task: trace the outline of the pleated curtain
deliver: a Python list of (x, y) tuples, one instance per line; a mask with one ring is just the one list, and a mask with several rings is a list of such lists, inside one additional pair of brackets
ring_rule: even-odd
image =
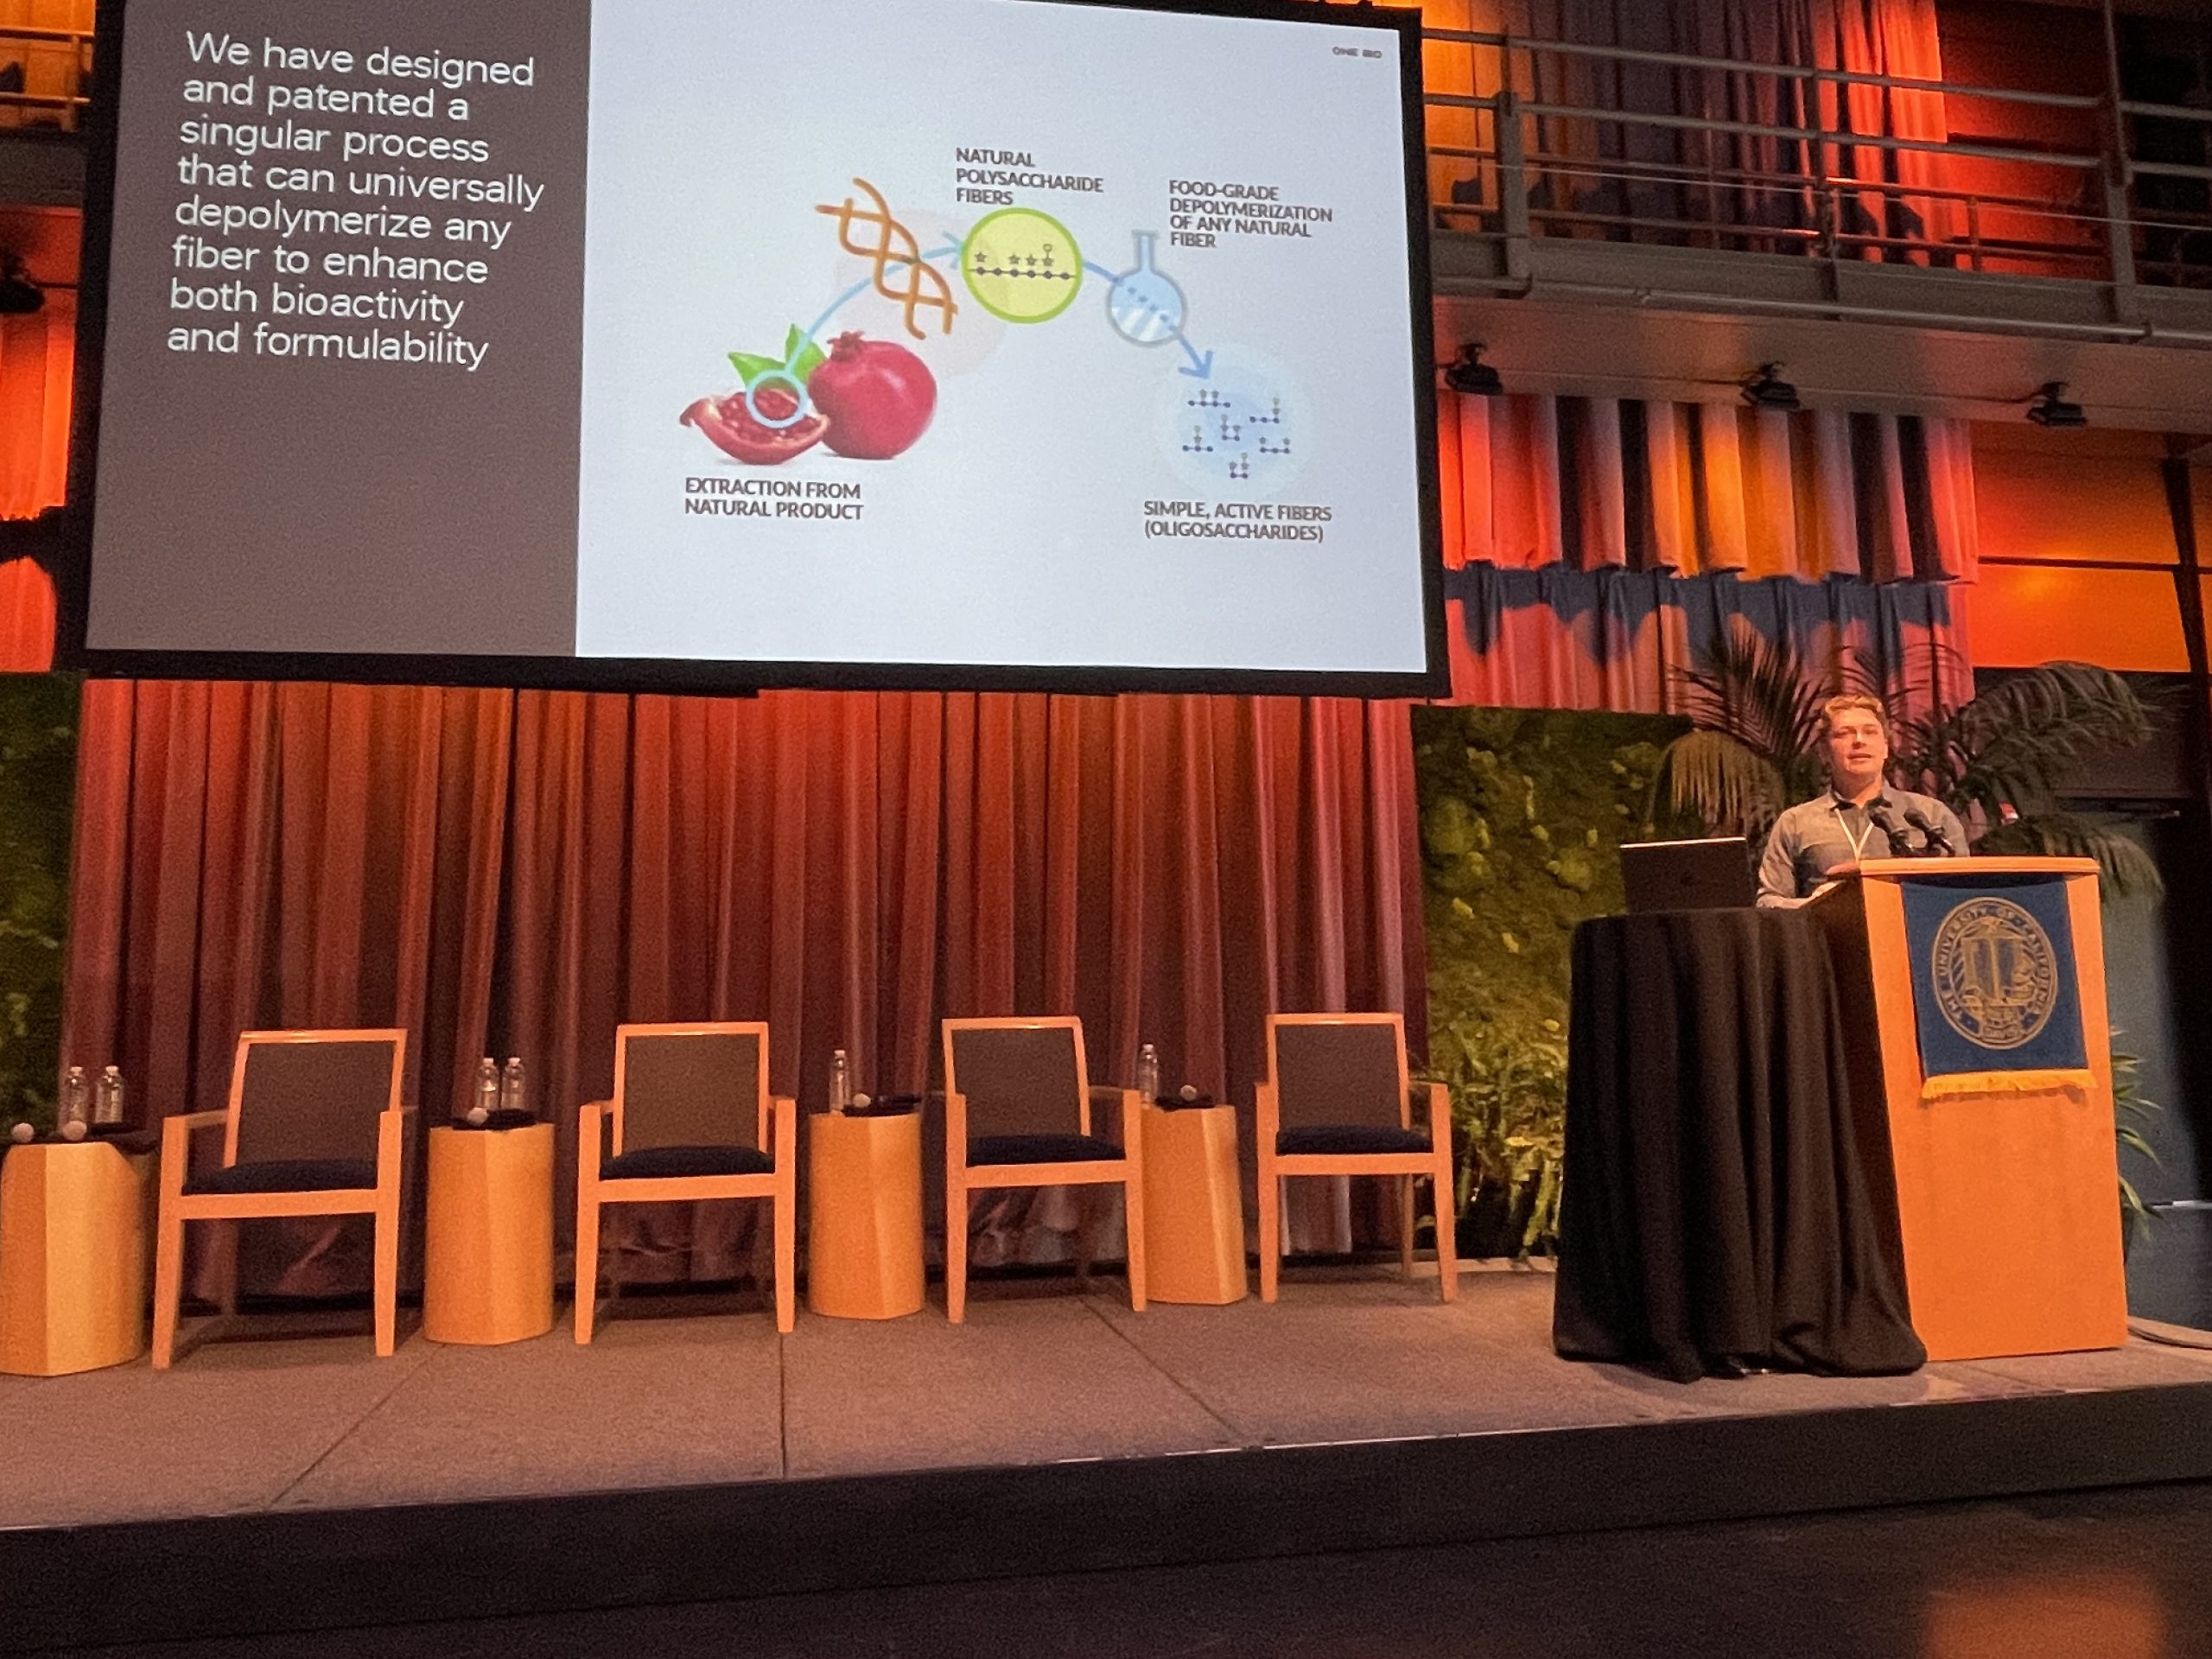
[[(73, 292), (49, 289), (43, 309), (28, 315), (0, 318), (0, 520), (28, 520), (66, 499), (76, 301)], [(37, 671), (52, 662), (55, 612), (54, 587), (46, 571), (32, 558), (0, 556), (0, 671)]]
[(1738, 401), (1694, 404), (1529, 395), (1484, 397), (1440, 393), (1440, 498), (1446, 568), (1478, 563), (1504, 569), (1615, 569), (1814, 581), (1847, 576), (1872, 582), (1973, 580), (1979, 557), (1970, 438), (1963, 422), (1815, 410), (1792, 414), (1753, 410)]
[[(221, 1104), (236, 1034), (243, 1028), (398, 1024), (413, 1033), (407, 1094), (432, 1122), (462, 1105), (480, 1055), (522, 1055), (539, 1102), (562, 1127), (563, 1183), (572, 1179), (575, 1107), (609, 1091), (619, 1021), (764, 1017), (772, 1024), (772, 1086), (818, 1103), (833, 1047), (850, 1050), (861, 1086), (896, 1093), (932, 1087), (943, 1015), (1073, 1012), (1084, 1017), (1095, 1077), (1128, 1080), (1140, 1041), (1159, 1044), (1167, 1077), (1248, 1104), (1272, 1009), (1402, 1009), (1422, 1043), (1425, 966), (1409, 738), (1403, 704), (1266, 698), (774, 694), (747, 700), (238, 683), (94, 683), (85, 692), (64, 1043), (67, 1064), (123, 1065), (154, 1117)], [(270, 1255), (265, 1288), (326, 1288), (321, 1244)]]
[[(1847, 257), (1944, 264), (1964, 225), (1961, 205), (1944, 195), (1944, 158), (1931, 150), (1893, 148), (1853, 139), (1946, 140), (1949, 129), (1941, 92), (1651, 62), (1530, 52), (1516, 53), (1516, 90), (1549, 105), (1654, 115), (1657, 122), (1626, 123), (1552, 115), (1531, 121), (1529, 149), (1540, 162), (1535, 205), (1586, 216), (1546, 223), (1549, 234), (1621, 234), (1620, 218), (1640, 220), (1634, 239), (1709, 246), (1719, 226), (1723, 246), (1771, 253), (1808, 252), (1815, 232), (1839, 232)], [(1936, 0), (1433, 0), (1421, 9), (1430, 25), (1508, 31), (1518, 36), (1640, 52), (1833, 70), (1904, 81), (1941, 81), (1942, 64)], [(1713, 122), (1720, 130), (1674, 125), (1683, 118)]]

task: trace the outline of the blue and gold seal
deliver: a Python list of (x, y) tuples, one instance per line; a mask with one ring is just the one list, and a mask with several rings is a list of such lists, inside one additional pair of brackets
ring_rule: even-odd
[(2061, 999), (2059, 956), (2046, 930), (2028, 910), (2007, 899), (1984, 895), (1957, 905), (1937, 926), (1927, 961), (1936, 1006), (1950, 1027), (1973, 1045), (1989, 1050), (2012, 1050), (2033, 1042), (2049, 1023)]

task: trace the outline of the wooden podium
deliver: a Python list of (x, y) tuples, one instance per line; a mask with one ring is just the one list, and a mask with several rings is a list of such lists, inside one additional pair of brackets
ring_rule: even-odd
[[(1840, 885), (1811, 905), (1834, 954), (1857, 1125), (1878, 1203), (1893, 1204), (1913, 1325), (1935, 1361), (2116, 1347), (2126, 1339), (2126, 1300), (2096, 863), (2088, 858), (1869, 859), (1839, 870)], [(1929, 1077), (1923, 1069), (1922, 1002), (1959, 999), (1937, 985), (1992, 980), (2033, 987), (2034, 963), (2023, 968), (2009, 938), (1984, 931), (1980, 946), (1943, 921), (1927, 964), (1916, 961), (1908, 920), (1909, 889), (2003, 892), (2037, 876), (2059, 884), (2079, 1014), (2082, 1067), (2075, 1072), (1990, 1070), (1979, 1084), (1973, 1076)], [(1961, 1030), (1975, 1025), (1970, 1004)]]

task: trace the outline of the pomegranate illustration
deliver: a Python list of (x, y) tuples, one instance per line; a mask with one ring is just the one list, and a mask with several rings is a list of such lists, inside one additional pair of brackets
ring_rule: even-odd
[(833, 342), (830, 353), (807, 380), (810, 399), (829, 426), (823, 440), (834, 452), (852, 459), (884, 460), (902, 454), (921, 437), (933, 416), (937, 390), (935, 379), (926, 365), (912, 353), (892, 342), (869, 340), (857, 332), (843, 334)]

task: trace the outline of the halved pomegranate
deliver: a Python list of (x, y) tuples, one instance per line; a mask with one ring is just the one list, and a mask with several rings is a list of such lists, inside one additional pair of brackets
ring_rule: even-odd
[[(747, 405), (746, 393), (742, 391), (724, 397), (701, 398), (687, 408), (680, 417), (681, 423), (694, 427), (724, 452), (739, 460), (754, 465), (779, 465), (816, 445), (826, 433), (830, 423), (822, 415), (811, 413), (786, 426), (769, 426), (755, 417)], [(783, 422), (796, 413), (799, 406), (798, 396), (788, 385), (766, 385), (753, 394), (753, 404), (767, 420)]]

